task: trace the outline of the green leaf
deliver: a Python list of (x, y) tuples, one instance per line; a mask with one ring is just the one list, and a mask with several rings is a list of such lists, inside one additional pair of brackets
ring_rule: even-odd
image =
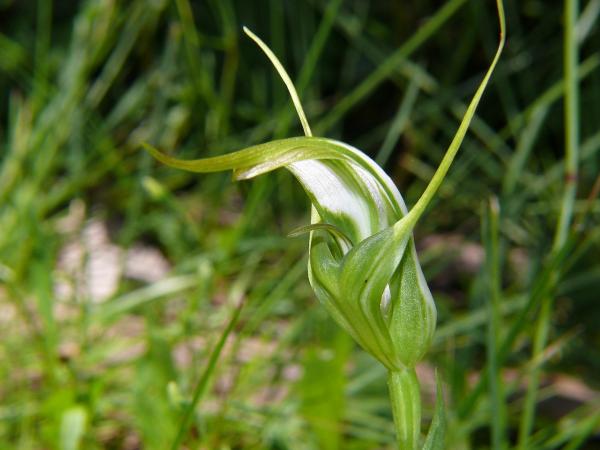
[(439, 375), (436, 371), (436, 403), (434, 416), (427, 435), (423, 450), (444, 450), (445, 448), (444, 444), (446, 428), (446, 423), (445, 406), (443, 396), (443, 391)]

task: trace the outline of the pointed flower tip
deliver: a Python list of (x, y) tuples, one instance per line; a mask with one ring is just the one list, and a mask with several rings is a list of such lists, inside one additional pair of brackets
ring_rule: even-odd
[(166, 155), (154, 147), (150, 144), (146, 142), (141, 142), (141, 145), (142, 149), (149, 153), (156, 159), (166, 164), (165, 159)]
[(181, 161), (171, 157), (154, 147), (150, 144), (146, 142), (141, 143), (142, 148), (150, 154), (154, 158), (160, 162), (170, 167), (183, 168), (179, 163)]

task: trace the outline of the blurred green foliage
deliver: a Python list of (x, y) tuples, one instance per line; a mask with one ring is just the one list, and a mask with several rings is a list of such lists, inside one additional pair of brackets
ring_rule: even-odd
[[(210, 376), (183, 443), (190, 449), (356, 449), (393, 448), (394, 436), (384, 371), (349, 340), (316, 304), (306, 280), (305, 239), (286, 239), (286, 232), (308, 222), (307, 200), (287, 172), (245, 183), (231, 183), (228, 175), (196, 176), (159, 166), (139, 148), (142, 140), (189, 158), (218, 154), (274, 138), (302, 134), (284, 87), (262, 54), (240, 32), (244, 24), (261, 36), (282, 60), (297, 85), (315, 134), (345, 140), (377, 158), (396, 182), (409, 205), (414, 204), (435, 169), (494, 50), (498, 38), (493, 1), (463, 0), (395, 2), (374, 1), (91, 0), (76, 2), (41, 0), (2, 0), (0, 10), (0, 449), (168, 448), (175, 438), (183, 413), (235, 308), (244, 305)], [(446, 387), (450, 426), (448, 449), (503, 448), (515, 445), (523, 410), (524, 392), (533, 370), (542, 369), (537, 412), (528, 448), (599, 448), (600, 310), (600, 255), (598, 180), (600, 169), (600, 1), (582, 0), (575, 33), (579, 47), (581, 161), (573, 230), (561, 253), (550, 252), (564, 188), (563, 47), (563, 5), (560, 1), (507, 0), (508, 46), (459, 156), (415, 238), (441, 316), (430, 364), (420, 367), (425, 377), (437, 365)], [(553, 298), (548, 341), (540, 357), (532, 358), (531, 344), (543, 298)], [(506, 426), (502, 440), (491, 445), (491, 429)], [(501, 385), (505, 401), (494, 402), (497, 385)], [(497, 197), (499, 210), (487, 208), (489, 197)]]

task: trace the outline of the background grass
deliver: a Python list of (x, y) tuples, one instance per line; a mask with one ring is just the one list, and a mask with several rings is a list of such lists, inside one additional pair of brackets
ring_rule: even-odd
[[(308, 203), (297, 183), (284, 171), (245, 183), (231, 183), (229, 174), (198, 176), (158, 166), (139, 146), (143, 140), (187, 158), (219, 154), (274, 138), (302, 134), (284, 87), (263, 54), (240, 32), (245, 24), (269, 44), (294, 78), (315, 133), (348, 141), (377, 159), (396, 182), (409, 205), (414, 204), (435, 169), (494, 50), (498, 36), (493, 2), (466, 0), (396, 2), (351, 0), (307, 1), (154, 0), (0, 1), (0, 449), (169, 448), (195, 392), (200, 400), (182, 440), (187, 449), (393, 449), (394, 436), (384, 370), (335, 326), (315, 300), (306, 279), (306, 239), (286, 239), (287, 231), (308, 222)], [(600, 448), (600, 306), (600, 201), (600, 103), (599, 0), (582, 1), (574, 22), (564, 21), (562, 1), (507, 0), (508, 45), (470, 133), (436, 200), (416, 232), (422, 263), (439, 309), (439, 327), (428, 362), (420, 366), (428, 420), (433, 406), (432, 366), (438, 368), (446, 386), (450, 449), (487, 448)], [(572, 223), (558, 246), (554, 239), (564, 194), (565, 129), (564, 92), (579, 98), (574, 146), (580, 149)], [(564, 35), (570, 30), (579, 60), (563, 58)], [(576, 76), (565, 84), (568, 70)]]

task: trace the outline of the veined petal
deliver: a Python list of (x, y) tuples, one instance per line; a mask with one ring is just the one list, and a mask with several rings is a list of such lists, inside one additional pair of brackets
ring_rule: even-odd
[(310, 283), (317, 297), (330, 313), (336, 322), (343, 328), (367, 351), (388, 367), (397, 367), (393, 353), (393, 347), (384, 323), (376, 326), (377, 320), (369, 320), (361, 310), (360, 303), (355, 295), (348, 295), (341, 280), (341, 272), (345, 267), (334, 259), (328, 246), (322, 236), (312, 235), (310, 242), (308, 274)]
[[(317, 236), (311, 231), (309, 262), (309, 279), (318, 298), (335, 320), (355, 338), (359, 344), (393, 371), (413, 362), (413, 357), (403, 358), (398, 355), (398, 345), (393, 341), (399, 337), (406, 343), (405, 333), (396, 328), (406, 322), (408, 316), (399, 312), (397, 296), (405, 292), (413, 294), (409, 302), (418, 303), (419, 294), (425, 291), (430, 297), (424, 297), (428, 314), (422, 314), (429, 330), (434, 327), (435, 310), (425, 283), (414, 284), (414, 280), (423, 281), (412, 241), (412, 224), (402, 220), (407, 214), (405, 203), (394, 184), (381, 168), (363, 153), (351, 146), (334, 140), (310, 137), (296, 137), (254, 146), (222, 156), (190, 161), (175, 159), (148, 148), (155, 157), (167, 165), (197, 172), (233, 170), (236, 178), (246, 179), (283, 167), (287, 168), (299, 180), (314, 206), (311, 224), (329, 224), (349, 238), (352, 248), (335, 237)], [(330, 239), (338, 239), (337, 245), (345, 255), (335, 256)], [(409, 354), (422, 354), (421, 346)], [(412, 308), (418, 316), (417, 306)]]
[(396, 271), (390, 280), (390, 311), (386, 315), (388, 328), (394, 348), (394, 352), (405, 366), (412, 367), (423, 358), (430, 346), (435, 331), (437, 316), (436, 307), (419, 263), (413, 239), (411, 238)]
[(148, 145), (144, 146), (154, 157), (165, 164), (177, 168), (199, 173), (233, 170), (236, 179), (247, 179), (285, 166), (297, 177), (317, 209), (322, 221), (336, 225), (355, 242), (359, 241), (391, 225), (407, 213), (405, 204), (395, 185), (380, 167), (363, 153), (351, 146), (331, 139), (310, 137), (294, 137), (258, 145), (224, 155), (196, 160), (182, 160), (170, 157)]

